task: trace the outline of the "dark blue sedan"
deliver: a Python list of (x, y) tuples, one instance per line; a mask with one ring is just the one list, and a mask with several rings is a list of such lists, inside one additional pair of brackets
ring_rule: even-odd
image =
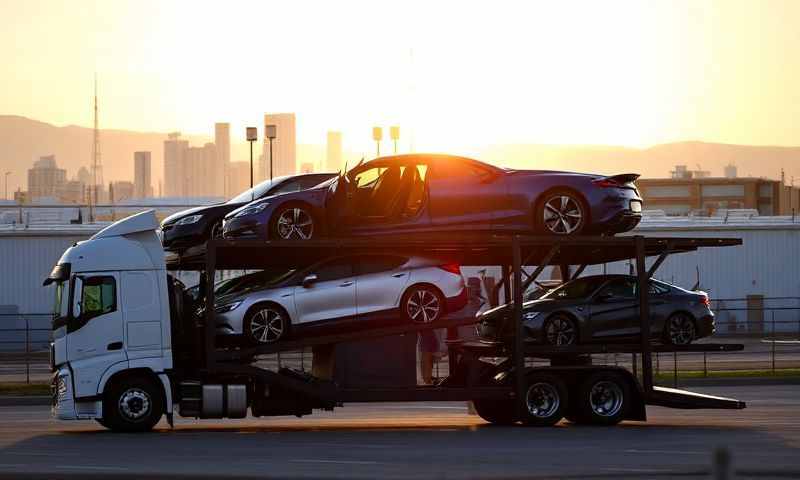
[(608, 176), (567, 172), (503, 169), (468, 158), (446, 155), (413, 154), (378, 158), (359, 165), (337, 179), (308, 190), (260, 199), (229, 213), (224, 219), (223, 234), (226, 238), (252, 237), (267, 240), (305, 240), (324, 235), (364, 235), (463, 230), (467, 231), (518, 232), (555, 235), (610, 234), (625, 232), (635, 227), (641, 219), (642, 201), (634, 183), (637, 173)]

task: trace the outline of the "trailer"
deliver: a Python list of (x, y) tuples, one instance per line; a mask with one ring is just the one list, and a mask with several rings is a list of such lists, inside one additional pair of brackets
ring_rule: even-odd
[[(333, 238), (292, 242), (209, 240), (203, 247), (164, 258), (163, 270), (192, 270), (200, 272), (204, 314), (200, 318), (180, 312), (181, 296), (170, 284), (160, 297), (169, 298), (170, 312), (159, 317), (161, 336), (170, 340), (161, 346), (160, 359), (138, 355), (130, 346), (130, 326), (118, 349), (128, 352), (128, 361), (98, 368), (96, 358), (86, 368), (54, 351), (54, 412), (60, 419), (94, 418), (114, 430), (149, 430), (164, 413), (171, 424), (174, 414), (198, 418), (243, 418), (249, 412), (254, 416), (311, 414), (315, 409), (331, 410), (352, 402), (472, 401), (480, 417), (497, 424), (553, 425), (563, 418), (582, 423), (613, 425), (624, 419), (646, 421), (646, 404), (677, 408), (744, 409), (744, 402), (653, 385), (652, 351), (738, 351), (743, 345), (708, 343), (677, 346), (654, 343), (650, 337), (647, 289), (639, 289), (640, 342), (629, 344), (602, 343), (559, 347), (538, 345), (524, 341), (522, 327), (522, 292), (549, 265), (560, 266), (565, 274), (576, 265), (575, 278), (585, 266), (634, 258), (639, 284), (643, 286), (669, 255), (741, 244), (739, 239), (712, 238), (585, 237), (558, 237), (519, 235), (492, 235), (461, 231), (443, 234), (424, 234), (369, 238)], [(431, 324), (413, 324), (397, 320), (350, 330), (256, 346), (223, 345), (216, 339), (214, 313), (214, 277), (219, 270), (305, 267), (334, 255), (381, 253), (389, 251), (411, 252), (472, 266), (500, 266), (505, 274), (500, 286), (513, 301), (514, 336), (512, 342), (449, 341), (450, 375), (434, 385), (343, 388), (333, 381), (335, 347), (342, 343), (475, 324), (476, 317), (455, 312)], [(315, 352), (312, 372), (262, 368), (253, 363), (259, 356), (310, 347)], [(611, 352), (637, 354), (642, 366), (636, 373), (619, 367), (592, 363), (592, 355)], [(117, 230), (116, 236), (148, 242), (150, 257), (156, 256), (150, 237), (155, 222), (141, 219)], [(63, 256), (50, 278), (69, 279), (70, 262), (77, 254)], [(533, 367), (525, 366), (528, 359), (548, 359), (549, 365)], [(646, 257), (655, 258), (647, 269)], [(524, 267), (536, 267), (529, 275)]]

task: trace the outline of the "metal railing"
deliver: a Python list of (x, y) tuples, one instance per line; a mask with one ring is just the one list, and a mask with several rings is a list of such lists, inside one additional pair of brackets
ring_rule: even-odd
[[(739, 352), (679, 352), (653, 354), (653, 367), (658, 381), (678, 385), (680, 379), (687, 377), (711, 377), (717, 375), (761, 375), (800, 374), (800, 297), (770, 297), (761, 299), (766, 303), (779, 306), (722, 306), (714, 309), (717, 317), (715, 334), (698, 342), (731, 343), (744, 343), (745, 349)], [(0, 383), (19, 382), (33, 383), (46, 382), (50, 377), (48, 357), (52, 314), (2, 313), (0, 317)], [(285, 366), (300, 370), (311, 370), (311, 350), (296, 351), (264, 356), (258, 360), (259, 365), (273, 369)], [(633, 369), (638, 360), (635, 354), (599, 354), (594, 357), (595, 363), (618, 365)], [(446, 355), (434, 363), (434, 377), (445, 377), (449, 370), (448, 359)], [(712, 301), (712, 306), (721, 302), (746, 304), (747, 299), (722, 299)], [(547, 360), (533, 360), (530, 365), (547, 365)], [(735, 313), (735, 318), (728, 317), (727, 313)], [(786, 305), (795, 301), (797, 306)]]

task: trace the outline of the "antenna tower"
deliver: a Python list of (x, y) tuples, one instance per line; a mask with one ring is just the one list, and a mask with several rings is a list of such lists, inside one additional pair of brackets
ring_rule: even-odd
[(98, 205), (98, 196), (99, 186), (103, 184), (103, 178), (101, 158), (100, 147), (100, 138), (98, 112), (97, 78), (95, 73), (94, 90), (93, 130), (92, 163), (92, 180), (93, 184), (90, 199), (90, 204)]

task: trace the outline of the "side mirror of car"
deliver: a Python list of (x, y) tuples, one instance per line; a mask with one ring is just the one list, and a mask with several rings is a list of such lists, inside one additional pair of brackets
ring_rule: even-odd
[(305, 288), (309, 288), (315, 283), (319, 280), (316, 274), (310, 274), (303, 278), (302, 282), (302, 286)]

